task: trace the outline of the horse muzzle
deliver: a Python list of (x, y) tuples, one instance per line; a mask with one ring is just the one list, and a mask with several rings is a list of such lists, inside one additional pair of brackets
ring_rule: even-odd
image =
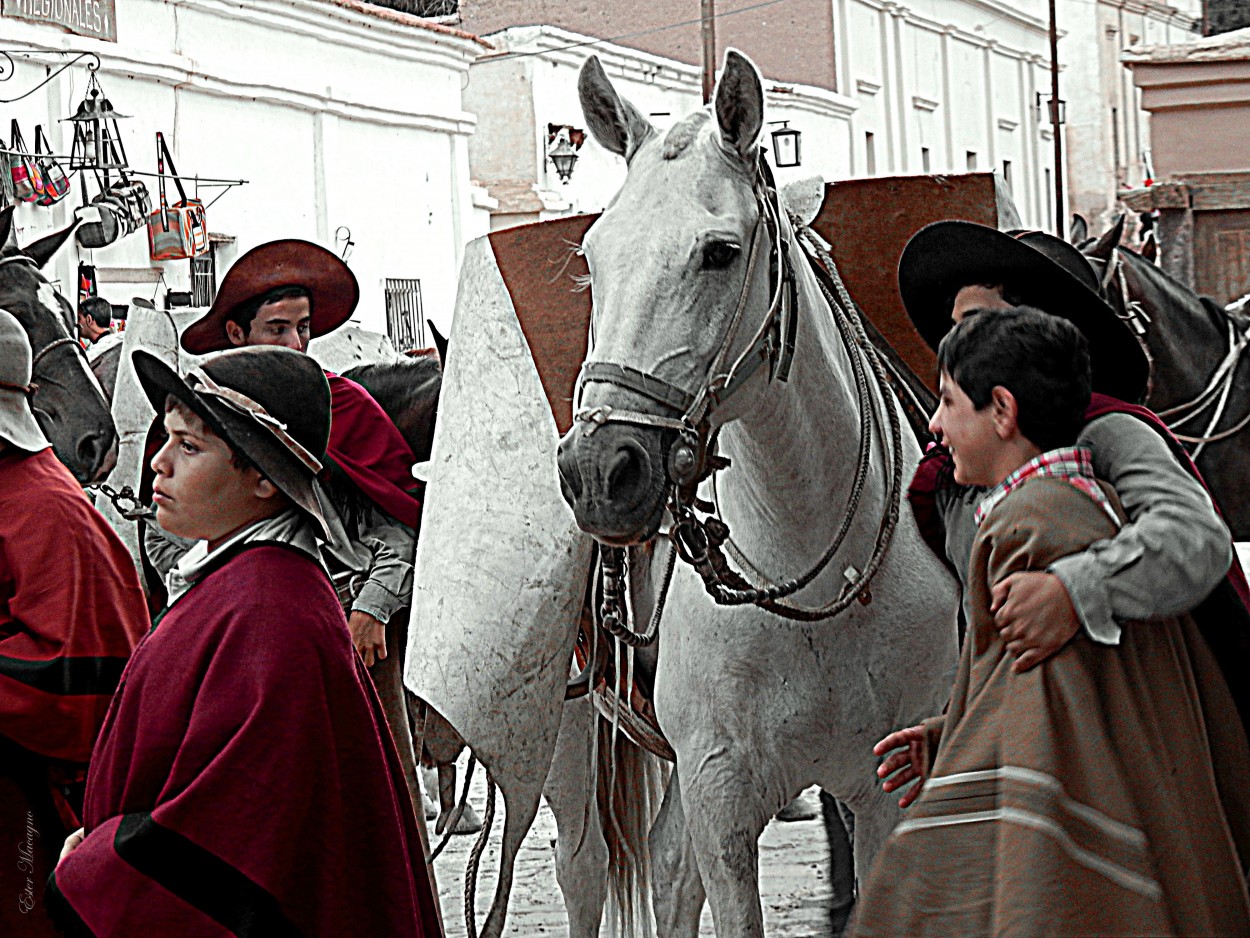
[(579, 422), (562, 438), (557, 451), (557, 463), (563, 496), (572, 509), (580, 529), (607, 545), (622, 546), (646, 542), (658, 532), (663, 516), (668, 488), (667, 453), (676, 434), (670, 430), (619, 423), (600, 425)]

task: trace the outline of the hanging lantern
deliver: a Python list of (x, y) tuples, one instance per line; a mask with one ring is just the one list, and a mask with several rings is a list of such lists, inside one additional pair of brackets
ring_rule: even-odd
[(584, 141), (585, 131), (566, 125), (548, 124), (547, 157), (554, 167), (562, 183), (567, 185), (579, 156), (577, 152)]
[(779, 168), (799, 167), (801, 160), (801, 131), (788, 128), (788, 121), (780, 121), (781, 127), (771, 132), (773, 150), (775, 166)]
[(65, 120), (72, 122), (74, 128), (69, 168), (75, 170), (89, 169), (108, 170), (129, 168), (117, 121), (129, 116), (116, 112), (108, 98), (104, 96), (94, 71), (92, 69), (86, 96), (79, 104), (75, 114)]

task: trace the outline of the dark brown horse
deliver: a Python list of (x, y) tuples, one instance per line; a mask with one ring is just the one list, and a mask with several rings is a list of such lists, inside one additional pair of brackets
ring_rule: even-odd
[(21, 249), (13, 237), (13, 206), (0, 209), (0, 306), (20, 321), (29, 338), (33, 356), (33, 384), (37, 387), (29, 400), (37, 422), (53, 446), (56, 455), (83, 484), (106, 477), (116, 461), (118, 439), (108, 405), (73, 333), (75, 315), (68, 301), (57, 292), (39, 270), (72, 233), (73, 226)]
[(1250, 384), (1250, 318), (1231, 313), (1208, 298), (1201, 297), (1142, 256), (1119, 245), (1123, 217), (1108, 233), (1081, 248), (1101, 274), (1107, 299), (1144, 344), (1151, 359), (1151, 385), (1145, 404), (1165, 421), (1191, 451), (1236, 541), (1250, 540)]

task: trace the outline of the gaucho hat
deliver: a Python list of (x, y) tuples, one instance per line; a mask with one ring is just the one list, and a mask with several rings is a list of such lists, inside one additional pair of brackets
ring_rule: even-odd
[(266, 243), (253, 248), (236, 261), (227, 273), (208, 312), (184, 331), (181, 338), (182, 348), (195, 355), (232, 348), (224, 325), (235, 311), (275, 289), (298, 286), (309, 291), (311, 311), (310, 333), (313, 338), (330, 333), (348, 320), (359, 301), (359, 285), (349, 267), (331, 251), (307, 241), (296, 239), (286, 239)]
[(324, 461), (330, 427), (330, 389), (324, 373), (311, 357), (280, 346), (255, 346), (228, 351), (207, 360), (182, 377), (154, 355), (140, 350), (133, 354), (134, 368), (144, 391), (157, 413), (163, 414), (168, 394), (185, 404), (233, 448), (253, 463), (283, 494), (319, 524), (326, 540), (331, 536), (312, 484)]
[(952, 325), (950, 315), (955, 295), (964, 285), (1001, 283), (1047, 313), (1068, 319), (1081, 330), (1089, 344), (1094, 390), (1134, 403), (1146, 395), (1150, 362), (1138, 341), (1099, 293), (1099, 279), (1092, 265), (1076, 248), (1061, 239), (1038, 231), (1004, 232), (967, 221), (942, 221), (926, 226), (908, 241), (899, 262), (899, 289), (908, 314), (920, 334), (934, 351)]

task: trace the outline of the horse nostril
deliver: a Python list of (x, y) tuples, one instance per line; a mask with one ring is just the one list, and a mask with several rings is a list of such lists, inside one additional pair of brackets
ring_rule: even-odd
[(81, 465), (87, 467), (89, 477), (93, 477), (102, 464), (111, 445), (108, 434), (101, 432), (85, 435), (79, 442), (77, 448), (77, 456)]
[(568, 437), (558, 444), (557, 453), (557, 467), (563, 495), (570, 505), (582, 496), (582, 483), (581, 474)]
[(646, 470), (650, 462), (645, 449), (635, 441), (626, 440), (620, 446), (609, 462), (605, 472), (606, 492), (609, 499), (614, 501), (636, 490), (646, 477)]

